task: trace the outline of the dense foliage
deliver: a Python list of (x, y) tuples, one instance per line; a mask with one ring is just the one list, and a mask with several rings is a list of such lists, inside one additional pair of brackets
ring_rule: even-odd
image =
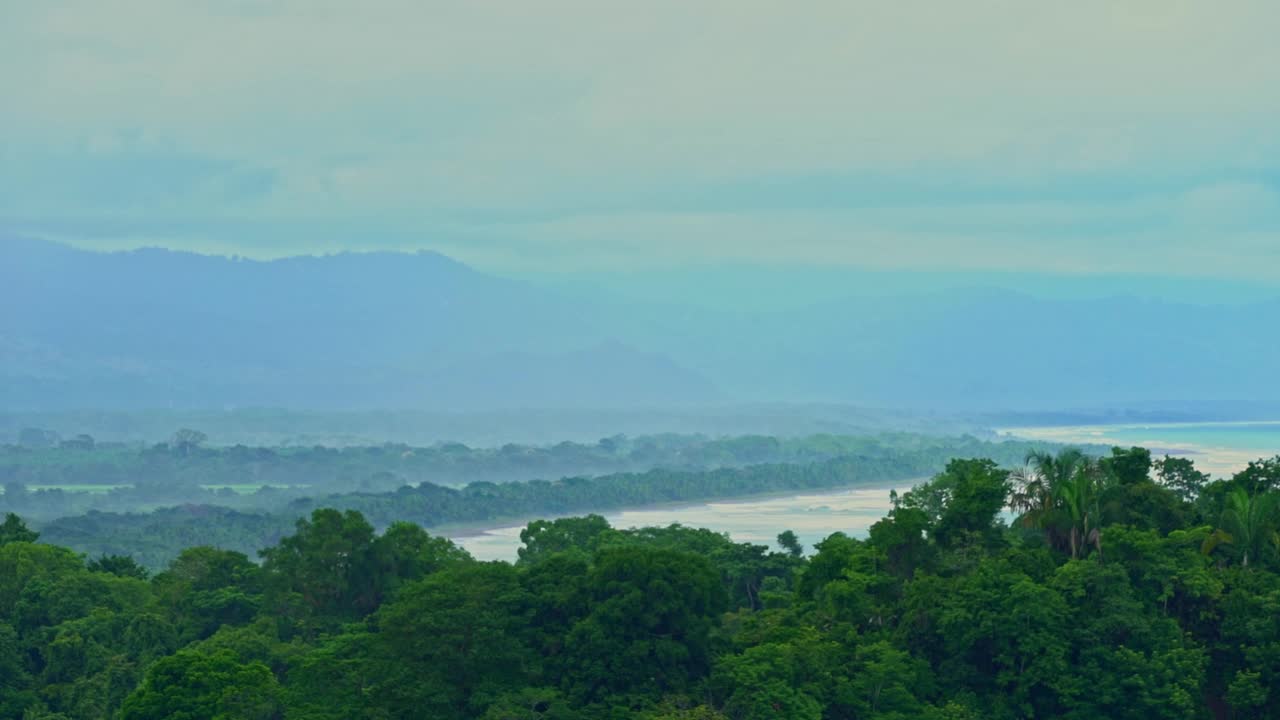
[(977, 452), (991, 453), (1005, 462), (1020, 458), (1035, 445), (1021, 442), (988, 443), (969, 438), (945, 439), (903, 434), (874, 439), (821, 437), (782, 441), (772, 438), (743, 438), (721, 441), (720, 447), (733, 447), (739, 462), (755, 457), (770, 457), (792, 447), (784, 454), (810, 456), (833, 455), (833, 459), (805, 463), (761, 464), (703, 470), (656, 469), (645, 472), (505, 483), (475, 482), (459, 489), (428, 483), (387, 492), (351, 492), (290, 499), (280, 498), (257, 513), (200, 503), (160, 509), (145, 514), (91, 513), (54, 520), (41, 527), (48, 540), (88, 554), (123, 554), (153, 568), (163, 567), (185, 547), (206, 544), (251, 553), (278, 540), (291, 529), (295, 520), (320, 507), (359, 510), (379, 529), (397, 521), (409, 521), (428, 528), (462, 524), (518, 523), (535, 518), (658, 504), (745, 496), (753, 494), (847, 487), (870, 482), (898, 482), (927, 476), (942, 468), (950, 457)]
[[(1210, 481), (1184, 459), (1153, 460), (1145, 450), (1117, 449), (1101, 460), (1071, 451), (1033, 455), (1013, 473), (988, 460), (954, 460), (935, 478), (902, 495), (863, 540), (835, 532), (806, 556), (792, 533), (780, 533), (778, 550), (735, 542), (709, 531), (678, 526), (618, 531), (597, 515), (530, 523), (516, 564), (476, 562), (456, 546), (409, 523), (394, 523), (380, 534), (360, 512), (317, 508), (256, 562), (240, 552), (192, 546), (154, 576), (122, 556), (89, 558), (38, 541), (15, 515), (0, 525), (0, 718), (223, 718), (272, 719), (419, 718), (498, 720), (686, 720), (972, 718), (1260, 718), (1280, 715), (1280, 459), (1255, 463), (1228, 481)], [(1009, 505), (1018, 512), (1011, 526), (1002, 520)]]

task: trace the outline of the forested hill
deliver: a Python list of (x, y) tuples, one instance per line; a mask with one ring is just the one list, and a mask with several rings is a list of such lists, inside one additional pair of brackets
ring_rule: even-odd
[(317, 508), (253, 561), (240, 552), (190, 547), (154, 576), (127, 557), (84, 557), (39, 537), (12, 514), (0, 524), (0, 717), (48, 720), (215, 718), (326, 720), (429, 717), (437, 720), (1001, 720), (1044, 718), (1130, 720), (1222, 720), (1280, 716), (1280, 459), (1256, 463), (1229, 480), (1211, 481), (1185, 459), (1153, 460), (1145, 450), (1117, 450), (1098, 460), (1073, 451), (1034, 454), (1028, 466), (1012, 474), (989, 460), (954, 460), (938, 475), (903, 495), (863, 540), (836, 533), (809, 549), (780, 527), (776, 548), (738, 543), (712, 532), (679, 526), (618, 530), (597, 515), (529, 523), (517, 563), (477, 562), (452, 543), (405, 522), (378, 531), (360, 512)]
[(49, 409), (255, 406), (329, 409), (430, 407), (437, 409), (548, 407), (626, 407), (710, 403), (722, 399), (712, 383), (662, 355), (622, 344), (608, 330), (607, 318), (572, 301), (510, 281), (486, 276), (439, 254), (348, 254), (264, 262), (155, 250), (96, 254), (40, 241), (14, 240), (0, 243), (0, 303), (21, 312), (5, 311), (0, 329), (0, 388), (12, 408)]
[(0, 246), (0, 394), (12, 409), (289, 407), (338, 410), (423, 407), (454, 410), (713, 406), (731, 402), (836, 402), (878, 407), (977, 411), (1136, 406), (1213, 400), (1221, 407), (1280, 407), (1272, 369), (1280, 364), (1280, 336), (1265, 331), (1280, 313), (1280, 300), (1237, 305), (1177, 304), (1127, 296), (1062, 301), (984, 288), (898, 296), (864, 295), (812, 305), (732, 313), (679, 305), (616, 300), (601, 294), (567, 295), (481, 273), (440, 255), (376, 253), (294, 258), (263, 262), (155, 250), (95, 254), (45, 242), (6, 239)]

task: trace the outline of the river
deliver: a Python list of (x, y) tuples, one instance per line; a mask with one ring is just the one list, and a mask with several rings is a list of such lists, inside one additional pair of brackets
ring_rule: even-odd
[[(735, 541), (773, 544), (778, 533), (790, 528), (807, 548), (836, 531), (863, 537), (869, 527), (888, 511), (891, 485), (880, 486), (807, 493), (791, 496), (706, 502), (680, 506), (627, 510), (602, 513), (614, 527), (624, 528), (680, 524), (728, 533)], [(1280, 422), (1244, 422), (1236, 423), (1212, 423), (1140, 424), (1018, 428), (1002, 429), (1002, 435), (1055, 442), (1149, 447), (1155, 455), (1172, 454), (1190, 456), (1201, 469), (1216, 476), (1229, 476), (1253, 460), (1280, 454)], [(522, 524), (455, 536), (455, 540), (480, 560), (515, 560)], [(906, 481), (895, 487), (900, 494), (916, 483)]]
[[(853, 535), (864, 535), (870, 526), (883, 516), (889, 506), (890, 486), (881, 486), (808, 493), (791, 496), (707, 502), (679, 506), (600, 513), (615, 527), (624, 528), (668, 525), (674, 523), (728, 533), (736, 541), (774, 545), (776, 536), (784, 530), (792, 530), (807, 547), (838, 531)], [(454, 539), (479, 560), (514, 560), (520, 543), (519, 534), (524, 525), (492, 529)], [(908, 482), (897, 488), (899, 493), (909, 489), (912, 483)]]

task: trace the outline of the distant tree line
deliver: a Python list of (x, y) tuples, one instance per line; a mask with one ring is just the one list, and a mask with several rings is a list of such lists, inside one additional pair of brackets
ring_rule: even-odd
[(763, 436), (708, 437), (692, 435), (614, 436), (592, 443), (561, 443), (547, 446), (505, 445), (493, 448), (473, 448), (454, 442), (422, 448), (399, 444), (351, 447), (214, 447), (199, 430), (180, 429), (166, 442), (148, 446), (99, 443), (87, 435), (59, 441), (52, 431), (27, 429), (20, 444), (0, 446), (0, 506), (39, 521), (96, 510), (121, 512), (172, 504), (214, 504), (241, 510), (278, 510), (296, 498), (340, 492), (384, 492), (425, 482), (453, 487), (480, 482), (507, 482), (652, 470), (700, 470), (766, 463), (805, 464), (849, 456), (877, 457), (899, 450), (963, 453), (984, 452), (987, 444), (970, 437), (944, 438), (901, 433), (864, 437), (825, 435), (790, 438)]
[(839, 488), (876, 483), (898, 482), (931, 475), (962, 450), (984, 450), (1009, 463), (1040, 446), (1023, 442), (985, 443), (968, 437), (949, 441), (910, 435), (891, 442), (862, 442), (864, 453), (804, 464), (761, 464), (703, 470), (654, 469), (646, 472), (502, 483), (474, 482), (459, 489), (427, 483), (386, 492), (349, 492), (279, 500), (264, 513), (208, 504), (186, 504), (145, 513), (93, 512), (51, 520), (41, 527), (48, 539), (81, 552), (129, 555), (147, 567), (162, 567), (187, 546), (212, 545), (248, 553), (278, 540), (298, 518), (320, 507), (358, 510), (379, 528), (397, 521), (409, 521), (427, 528), (463, 524), (517, 523), (533, 518), (762, 494)]

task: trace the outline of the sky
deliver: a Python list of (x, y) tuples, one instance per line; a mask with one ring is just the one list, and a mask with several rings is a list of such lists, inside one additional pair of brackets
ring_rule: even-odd
[(1050, 2), (776, 1), (517, 2), (164, 0), (0, 1), (0, 234), (47, 237), (98, 250), (153, 246), (260, 257), (370, 249), (434, 249), (485, 269), (509, 273), (630, 272), (731, 265), (914, 272), (1113, 274), (1280, 284), (1280, 42), (1280, 2), (1158, 0)]

